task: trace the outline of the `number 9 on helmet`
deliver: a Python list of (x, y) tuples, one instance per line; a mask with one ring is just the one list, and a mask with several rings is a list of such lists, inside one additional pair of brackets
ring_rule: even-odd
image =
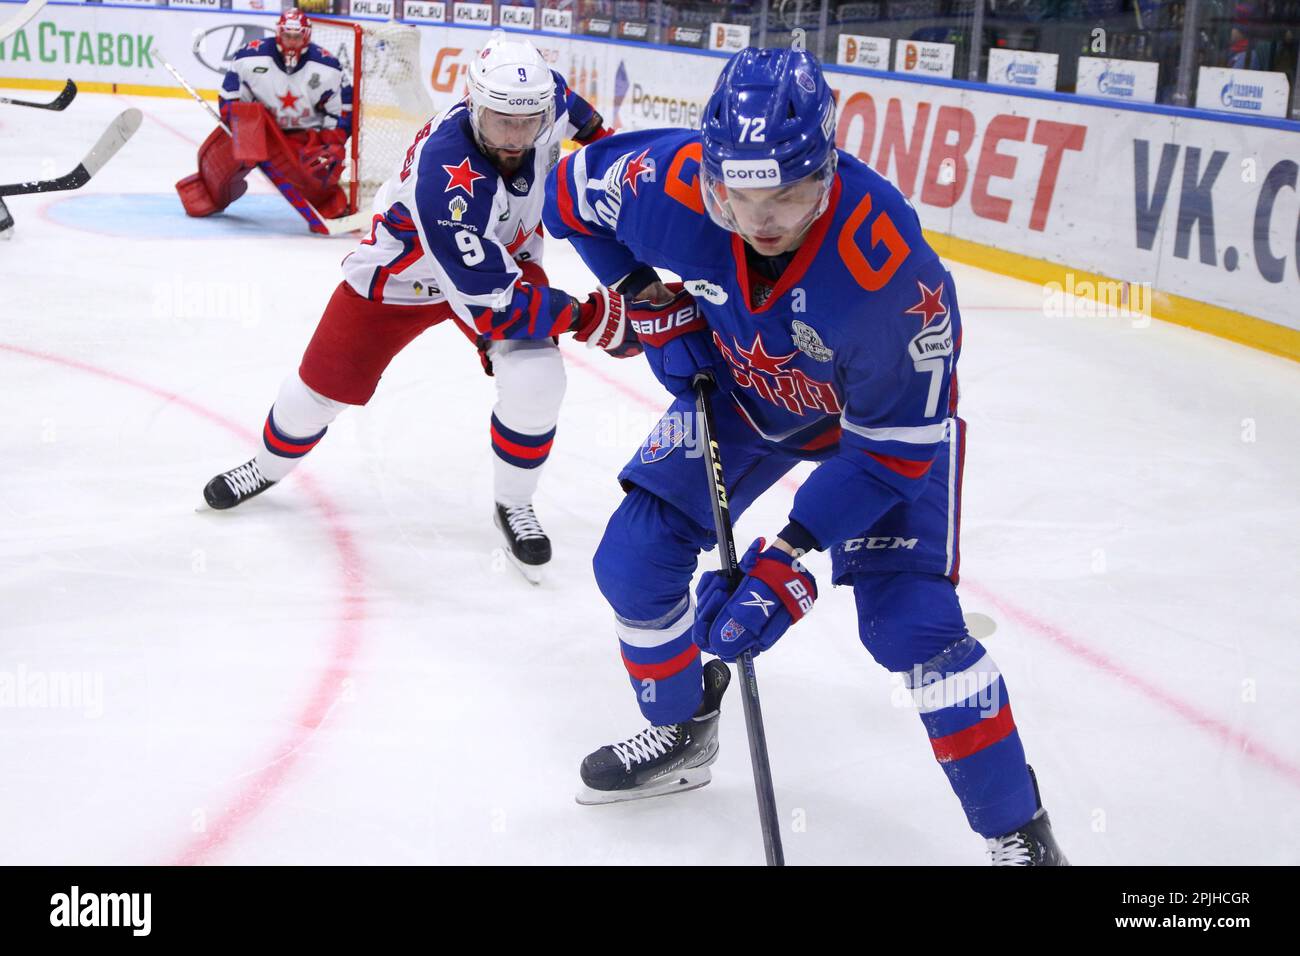
[(530, 42), (508, 38), (502, 31), (494, 31), (487, 43), (474, 58), (469, 67), (467, 81), (471, 123), (477, 141), (484, 150), (517, 151), (531, 149), (553, 129), (555, 117), (555, 80), (546, 61)]

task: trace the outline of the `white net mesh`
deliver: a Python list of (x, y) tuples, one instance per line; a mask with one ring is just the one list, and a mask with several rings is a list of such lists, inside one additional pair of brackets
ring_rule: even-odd
[[(354, 135), (358, 137), (355, 167), (351, 147), (343, 182), (345, 188), (355, 179), (359, 187), (358, 209), (368, 211), (378, 188), (400, 168), (417, 131), (435, 114), (432, 99), (425, 88), (420, 62), (420, 46), (417, 28), (397, 23), (359, 24), (313, 19), (312, 41), (338, 57), (345, 72), (359, 76), (360, 96), (354, 100)], [(360, 48), (360, 70), (354, 68)]]

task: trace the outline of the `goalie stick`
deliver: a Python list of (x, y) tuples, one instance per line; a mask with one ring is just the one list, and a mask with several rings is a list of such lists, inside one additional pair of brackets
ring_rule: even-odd
[(65, 109), (77, 95), (78, 89), (75, 83), (69, 78), (62, 90), (54, 100), (48, 103), (42, 103), (13, 99), (6, 97), (0, 96), (0, 104), (20, 106), (58, 111)]
[(24, 6), (4, 24), (0, 26), (0, 41), (4, 40), (21, 29), (45, 6), (46, 0), (29, 0)]
[[(368, 213), (360, 212), (336, 219), (324, 218), (304, 197), (303, 201), (316, 220), (321, 223), (331, 236), (345, 234), (360, 230), (369, 225), (372, 217)], [(167, 59), (155, 54), (156, 58), (186, 92), (207, 111), (224, 131), (233, 137), (231, 129), (213, 108)]]
[(138, 129), (142, 121), (142, 114), (139, 109), (129, 108), (117, 116), (74, 170), (66, 175), (52, 179), (31, 181), (7, 185), (0, 185), (0, 197), (14, 195), (78, 189), (84, 185), (119, 151)]

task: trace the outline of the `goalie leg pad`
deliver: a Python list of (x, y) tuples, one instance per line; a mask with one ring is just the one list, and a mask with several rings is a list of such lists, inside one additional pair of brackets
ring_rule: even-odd
[(289, 133), (267, 126), (268, 159), (261, 165), (264, 171), (290, 203), (313, 225), (313, 231), (319, 231), (304, 210), (304, 202), (314, 206), (323, 218), (336, 218), (348, 212), (348, 198), (336, 184), (342, 175), (344, 151), (342, 145), (324, 145), (317, 134), (305, 132)]
[(204, 217), (222, 211), (247, 191), (246, 177), (253, 167), (241, 163), (234, 157), (232, 139), (223, 129), (215, 129), (198, 149), (198, 172), (179, 181), (176, 188), (187, 214), (194, 217)]
[(231, 103), (228, 112), (233, 138), (233, 156), (240, 162), (251, 166), (270, 159), (272, 131), (280, 132), (261, 103)]

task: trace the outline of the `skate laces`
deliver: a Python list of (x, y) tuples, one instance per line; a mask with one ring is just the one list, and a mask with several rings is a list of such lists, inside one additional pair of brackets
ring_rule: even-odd
[(258, 467), (255, 458), (246, 463), (224, 474), (223, 477), (231, 491), (236, 494), (242, 496), (256, 490), (265, 480)]
[(1027, 866), (1031, 864), (1031, 854), (1028, 839), (1022, 832), (1018, 831), (1001, 837), (988, 839), (987, 846), (992, 866)]
[(523, 539), (545, 537), (545, 534), (530, 504), (505, 509), (507, 522), (516, 538)]
[(623, 764), (625, 769), (629, 769), (633, 763), (651, 760), (666, 753), (668, 749), (676, 743), (679, 730), (677, 724), (664, 727), (652, 726), (621, 743), (611, 745), (615, 754)]

